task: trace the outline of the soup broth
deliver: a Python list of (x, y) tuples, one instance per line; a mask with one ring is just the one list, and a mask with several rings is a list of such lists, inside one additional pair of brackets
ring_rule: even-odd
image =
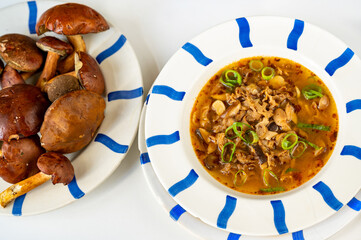
[(319, 77), (303, 66), (290, 60), (276, 57), (254, 57), (240, 60), (222, 69), (209, 80), (200, 92), (195, 102), (191, 113), (190, 130), (192, 145), (199, 160), (206, 170), (217, 180), (227, 186), (240, 192), (251, 194), (275, 194), (296, 188), (315, 176), (326, 163), (331, 155), (335, 145), (338, 131), (338, 116), (335, 102), (329, 90)]

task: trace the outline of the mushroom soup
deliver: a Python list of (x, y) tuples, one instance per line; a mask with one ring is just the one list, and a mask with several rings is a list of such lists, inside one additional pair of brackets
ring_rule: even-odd
[(331, 155), (335, 145), (338, 131), (338, 116), (335, 102), (330, 92), (324, 83), (312, 72), (303, 66), (290, 60), (276, 57), (255, 57), (244, 59), (225, 67), (209, 80), (198, 95), (192, 110), (190, 124), (190, 131), (193, 147), (200, 162), (213, 177), (223, 184), (240, 192), (251, 194), (273, 194), (294, 189), (315, 176), (326, 163)]

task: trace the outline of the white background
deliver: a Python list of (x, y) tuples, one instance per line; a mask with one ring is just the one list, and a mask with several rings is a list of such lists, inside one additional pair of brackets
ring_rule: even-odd
[[(183, 44), (206, 29), (223, 22), (243, 16), (271, 15), (298, 18), (321, 27), (342, 39), (357, 55), (361, 57), (361, 1), (355, 0), (305, 0), (299, 1), (281, 0), (148, 0), (82, 0), (77, 2), (86, 4), (97, 10), (122, 31), (134, 48), (141, 65), (146, 93), (161, 69), (174, 52), (180, 48)], [(25, 217), (0, 217), (0, 239), (107, 239), (143, 239), (172, 240), (197, 239), (178, 224), (172, 220), (155, 199), (149, 189), (143, 175), (139, 160), (139, 153), (136, 139), (130, 151), (117, 170), (102, 184), (95, 190), (74, 203), (57, 210), (40, 215)], [(332, 240), (350, 239), (354, 240), (361, 239), (361, 214), (359, 217), (334, 236)], [(0, 0), (0, 8), (22, 1), (14, 0), (10, 1)]]

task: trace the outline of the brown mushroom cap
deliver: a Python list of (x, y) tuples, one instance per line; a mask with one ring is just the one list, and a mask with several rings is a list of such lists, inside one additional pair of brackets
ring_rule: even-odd
[(105, 87), (105, 83), (103, 75), (99, 66), (97, 62), (93, 57), (88, 54), (84, 52), (77, 52), (75, 55), (75, 70), (78, 77), (82, 85), (86, 90), (94, 92), (99, 94), (102, 95), (104, 91)]
[(42, 53), (38, 48), (35, 41), (29, 37), (24, 35), (18, 34), (7, 34), (0, 37), (0, 55), (3, 60), (9, 65), (13, 68), (21, 71), (28, 72), (32, 72), (38, 70), (41, 66), (43, 62), (43, 57)]
[(59, 39), (51, 36), (47, 36), (40, 39), (36, 42), (36, 45), (42, 50), (48, 52), (54, 52), (61, 56), (64, 56), (71, 53), (73, 51), (73, 47), (70, 44)]
[(59, 153), (53, 152), (48, 152), (43, 154), (38, 158), (37, 165), (41, 172), (52, 176), (52, 182), (53, 184), (62, 183), (66, 185), (70, 183), (74, 177), (74, 169), (69, 159), (63, 155)]
[(58, 98), (66, 94), (66, 93), (80, 89), (80, 85), (78, 79), (73, 76), (69, 75), (59, 75), (48, 81), (48, 82), (45, 86), (45, 91), (47, 92), (49, 100), (53, 102)]
[(97, 12), (93, 9), (87, 6), (81, 4), (73, 3), (68, 3), (64, 4), (58, 5), (49, 9), (42, 14), (36, 26), (36, 31), (39, 36), (47, 31), (52, 31), (59, 34), (70, 35), (74, 35), (101, 32), (110, 29), (104, 17)]
[(41, 147), (39, 136), (35, 135), (28, 138), (24, 138), (17, 140), (12, 140), (8, 143), (9, 142), (3, 142), (2, 149), (3, 158), (0, 158), (0, 177), (4, 180), (10, 183), (16, 183), (25, 179), (39, 172), (37, 165), (37, 161), (40, 155), (46, 151)]
[(17, 136), (22, 136), (27, 137), (36, 134), (39, 130), (43, 120), (46, 110), (49, 105), (49, 101), (46, 99), (38, 88), (27, 84), (20, 84), (0, 90), (0, 140), (6, 141)]
[(45, 115), (43, 124), (40, 130), (41, 136), (41, 143), (44, 148), (49, 151), (53, 151), (63, 153), (69, 153), (77, 151), (83, 148), (90, 142), (101, 123), (104, 117), (105, 103), (104, 99), (100, 95), (84, 90), (78, 90), (66, 94), (57, 99), (48, 109)]
[(1, 86), (3, 89), (18, 84), (25, 84), (25, 82), (19, 72), (8, 65), (6, 65), (4, 69), (3, 74), (1, 78)]

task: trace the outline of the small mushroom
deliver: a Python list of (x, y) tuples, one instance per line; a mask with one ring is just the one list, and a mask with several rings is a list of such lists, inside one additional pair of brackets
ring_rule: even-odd
[(25, 194), (35, 188), (41, 185), (51, 179), (53, 184), (62, 183), (66, 185), (70, 183), (74, 177), (74, 169), (71, 163), (68, 158), (63, 155), (59, 153), (52, 152), (48, 152), (41, 155), (37, 161), (37, 165), (40, 170), (40, 172), (26, 179), (11, 186), (1, 193), (0, 194), (0, 205), (5, 208), (9, 203), (18, 197)]
[(79, 82), (77, 78), (71, 75), (66, 74), (60, 75), (59, 75), (55, 77), (46, 83), (45, 87), (45, 91), (47, 92), (49, 100), (53, 102), (58, 98), (64, 95), (69, 92), (77, 90), (81, 89), (80, 88)]
[(328, 97), (327, 95), (323, 95), (320, 99), (319, 103), (318, 104), (318, 109), (322, 111), (323, 110), (327, 109), (327, 106), (328, 108), (330, 102)]
[(63, 153), (70, 153), (80, 150), (88, 144), (94, 136), (104, 117), (105, 103), (104, 99), (99, 95), (86, 90), (78, 90), (67, 93), (56, 100), (48, 109), (45, 115), (43, 123), (40, 130), (41, 136), (41, 145), (48, 151), (53, 151)]
[(73, 49), (71, 45), (54, 37), (49, 36), (45, 37), (44, 37), (37, 41), (36, 45), (42, 50), (46, 52), (48, 52), (44, 68), (40, 76), (36, 85), (38, 87), (43, 91), (46, 83), (50, 79), (55, 76), (56, 69), (58, 61), (60, 57), (69, 54), (73, 51)]
[[(109, 29), (109, 26), (103, 16), (93, 9), (85, 5), (74, 3), (67, 3), (65, 4), (57, 5), (44, 12), (40, 17), (36, 27), (37, 34), (40, 35), (48, 31), (52, 31), (58, 34), (62, 34), (68, 36), (68, 40), (73, 44), (75, 51), (85, 51), (85, 44), (80, 34), (96, 33), (104, 31)], [(59, 63), (58, 71), (61, 73), (65, 73), (74, 70), (74, 54), (72, 54)]]
[(88, 54), (84, 52), (79, 52), (75, 53), (75, 71), (77, 76), (80, 81), (81, 84), (86, 90), (94, 92), (101, 95), (103, 94), (105, 88), (105, 84), (103, 75), (99, 66), (97, 62), (93, 57)]
[(279, 108), (275, 110), (273, 118), (275, 123), (282, 128), (283, 131), (289, 131), (290, 129), (290, 127), (287, 122), (287, 115), (285, 111), (283, 109)]
[(38, 88), (34, 86), (26, 84), (19, 84), (0, 90), (0, 141), (9, 141), (12, 139), (16, 139), (33, 135), (38, 132), (42, 124), (45, 112), (49, 105), (49, 101), (46, 99)]
[(40, 138), (36, 135), (30, 137), (26, 138), (22, 138), (18, 140), (12, 140), (9, 142), (4, 141), (1, 148), (2, 158), (0, 158), (0, 177), (7, 182), (14, 184), (27, 178), (39, 172), (37, 165), (37, 161), (40, 155), (46, 151), (40, 146)]
[(33, 72), (37, 70), (42, 66), (43, 60), (43, 56), (41, 51), (37, 47), (35, 41), (31, 38), (27, 36), (19, 34), (7, 34), (0, 37), (0, 56), (8, 65), (17, 70), (25, 72)]
[(25, 84), (25, 83), (22, 77), (18, 71), (14, 69), (9, 65), (6, 65), (3, 72), (1, 79), (1, 86), (3, 89), (18, 84)]

